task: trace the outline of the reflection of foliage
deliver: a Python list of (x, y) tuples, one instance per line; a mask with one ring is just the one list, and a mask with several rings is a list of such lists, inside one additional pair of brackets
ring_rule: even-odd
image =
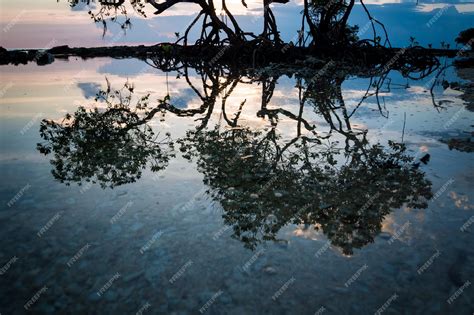
[(159, 171), (166, 167), (172, 154), (173, 145), (168, 133), (164, 139), (158, 140), (159, 134), (155, 134), (150, 126), (144, 123), (140, 117), (138, 112), (146, 111), (148, 96), (144, 96), (136, 104), (134, 108), (131, 107), (131, 94), (134, 88), (127, 84), (125, 90), (129, 94), (124, 95), (124, 90), (109, 92), (99, 92), (98, 99), (104, 100), (107, 106), (104, 112), (96, 108), (90, 110), (80, 107), (72, 116), (68, 114), (60, 123), (50, 120), (43, 120), (40, 130), (40, 135), (46, 142), (38, 144), (38, 150), (44, 154), (54, 153), (54, 158), (51, 162), (54, 167), (53, 174), (56, 178), (65, 183), (87, 181), (98, 182), (104, 187), (108, 186), (113, 187), (119, 185), (136, 181), (141, 175), (142, 170), (149, 164), (152, 171)]
[[(277, 191), (286, 187), (278, 187), (279, 181), (272, 183), (272, 179), (292, 174), (279, 174), (280, 170), (274, 167), (274, 162), (277, 158), (277, 149), (273, 130), (263, 137), (261, 132), (255, 132), (242, 128), (234, 128), (221, 133), (218, 128), (195, 133), (189, 131), (186, 138), (180, 140), (181, 148), (187, 158), (197, 157), (198, 170), (205, 175), (204, 181), (211, 189), (210, 193), (221, 203), (225, 210), (224, 218), (227, 224), (233, 225), (235, 236), (245, 242), (247, 246), (253, 247), (255, 235), (262, 230), (262, 234), (267, 235), (272, 239), (271, 234), (276, 233), (285, 222), (280, 225), (276, 221), (273, 225), (265, 224), (267, 216), (271, 213), (277, 218), (285, 219), (286, 215), (282, 215), (285, 209), (276, 206), (277, 199), (272, 194), (260, 194), (267, 183), (271, 183), (272, 189)], [(275, 202), (275, 206), (260, 212), (255, 204), (258, 196), (260, 203), (270, 203)], [(288, 183), (292, 178), (287, 178)]]
[[(223, 221), (234, 228), (234, 237), (240, 240), (249, 248), (254, 248), (263, 240), (277, 240), (279, 229), (290, 224), (302, 224), (319, 229), (346, 254), (373, 241), (380, 231), (383, 218), (393, 210), (404, 205), (414, 208), (425, 208), (427, 199), (431, 197), (430, 183), (421, 171), (414, 167), (403, 144), (389, 142), (387, 147), (369, 144), (366, 131), (351, 127), (351, 117), (367, 98), (375, 96), (381, 115), (386, 111), (378, 101), (378, 93), (385, 79), (384, 75), (373, 84), (376, 92), (367, 91), (360, 103), (351, 111), (346, 107), (342, 94), (341, 85), (346, 75), (344, 71), (334, 72), (332, 64), (309, 78), (297, 77), (297, 88), (299, 92), (299, 109), (297, 115), (286, 109), (268, 106), (278, 79), (277, 75), (269, 77), (248, 77), (251, 82), (262, 82), (262, 103), (255, 116), (266, 120), (271, 127), (257, 131), (239, 125), (239, 118), (246, 101), (242, 101), (232, 117), (228, 111), (227, 101), (238, 84), (249, 84), (237, 73), (226, 73), (218, 68), (200, 72), (202, 84), (201, 90), (189, 80), (186, 66), (181, 74), (202, 103), (199, 107), (181, 109), (172, 105), (169, 96), (154, 106), (148, 106), (148, 94), (131, 107), (133, 86), (126, 84), (123, 90), (111, 92), (110, 86), (97, 97), (107, 105), (105, 111), (80, 109), (72, 116), (68, 116), (61, 122), (43, 121), (40, 134), (46, 142), (37, 146), (44, 154), (53, 153), (54, 177), (66, 183), (83, 180), (98, 182), (104, 187), (132, 182), (140, 177), (142, 169), (149, 165), (155, 171), (165, 168), (172, 155), (173, 144), (168, 136), (159, 143), (147, 123), (158, 113), (163, 120), (167, 112), (179, 117), (195, 117), (199, 124), (178, 141), (184, 158), (195, 160), (212, 197), (224, 207)], [(323, 134), (302, 116), (307, 105), (328, 124), (330, 130)], [(284, 142), (278, 134), (278, 125), (282, 118), (296, 124), (296, 137)], [(219, 99), (222, 119), (215, 128), (208, 126)]]
[(461, 138), (441, 139), (440, 141), (447, 144), (450, 150), (454, 149), (462, 152), (466, 152), (470, 153), (474, 152), (474, 142), (471, 141), (471, 138)]
[(323, 231), (335, 245), (339, 247), (347, 254), (351, 254), (354, 248), (359, 248), (372, 241), (380, 231), (383, 218), (393, 209), (401, 207), (405, 202), (409, 207), (426, 208), (426, 198), (431, 198), (430, 185), (421, 172), (411, 167), (411, 158), (406, 155), (404, 145), (391, 142), (389, 151), (380, 145), (360, 147), (355, 146), (344, 154), (347, 161), (341, 165), (336, 161), (342, 157), (334, 146), (326, 146), (304, 137), (294, 144), (296, 149), (284, 155), (272, 130), (266, 135), (246, 129), (233, 129), (221, 132), (216, 128), (188, 134), (187, 138), (181, 140), (181, 148), (188, 158), (197, 157), (198, 168), (205, 176), (204, 180), (214, 198), (224, 206), (224, 221), (234, 227), (234, 236), (244, 242), (247, 247), (254, 248), (261, 240), (276, 240), (278, 231), (287, 224), (312, 224)]
[(380, 231), (383, 218), (393, 210), (400, 207), (406, 203), (408, 207), (419, 208), (427, 208), (426, 200), (431, 197), (430, 182), (425, 179), (423, 173), (411, 167), (412, 158), (405, 154), (405, 145), (389, 142), (389, 150), (384, 149), (381, 145), (375, 145), (360, 151), (354, 150), (345, 154), (350, 158), (350, 162), (334, 171), (334, 176), (328, 178), (323, 204), (327, 206), (324, 210), (309, 214), (309, 223), (319, 222), (324, 233), (332, 240), (333, 244), (342, 248), (344, 253), (348, 254), (352, 253), (352, 248), (359, 248), (372, 241)]

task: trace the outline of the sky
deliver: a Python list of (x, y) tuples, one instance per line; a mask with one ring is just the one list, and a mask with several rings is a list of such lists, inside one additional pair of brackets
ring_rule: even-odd
[[(0, 46), (11, 49), (16, 48), (48, 48), (60, 45), (68, 45), (72, 47), (108, 46), (125, 44), (130, 45), (146, 44), (151, 45), (161, 42), (172, 42), (176, 39), (175, 32), (182, 33), (198, 12), (198, 7), (193, 4), (179, 4), (160, 16), (154, 16), (151, 10), (147, 19), (132, 15), (132, 29), (125, 33), (117, 27), (110, 27), (105, 37), (102, 37), (102, 28), (92, 22), (87, 13), (89, 7), (81, 6), (71, 9), (66, 0), (0, 0)], [(365, 2), (373, 15), (387, 26), (392, 44), (401, 47), (408, 45), (410, 36), (414, 37), (423, 45), (432, 44), (436, 48), (443, 41), (454, 45), (454, 39), (460, 31), (474, 25), (474, 1), (435, 1), (425, 2), (421, 0), (418, 6), (414, 1), (390, 0), (369, 0)], [(301, 19), (300, 13), (302, 0), (292, 0), (285, 5), (277, 4), (272, 5), (283, 38), (288, 41), (295, 38)], [(259, 33), (262, 27), (262, 2), (255, 0), (247, 0), (248, 8), (243, 7), (240, 0), (227, 0), (228, 5), (244, 29)], [(351, 24), (357, 24), (361, 29), (360, 37), (370, 37), (371, 33), (367, 28), (368, 21), (360, 5), (357, 4), (350, 20)]]

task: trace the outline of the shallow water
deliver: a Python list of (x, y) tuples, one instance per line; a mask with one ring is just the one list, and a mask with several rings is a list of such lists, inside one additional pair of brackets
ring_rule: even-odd
[[(381, 91), (381, 111), (371, 96), (349, 118), (351, 133), (346, 123), (337, 132), (317, 107), (308, 103), (301, 107), (296, 78), (279, 77), (267, 109), (286, 109), (297, 117), (301, 109), (307, 124), (316, 126), (317, 136), (293, 118), (280, 112), (274, 130), (268, 117), (258, 117), (256, 113), (261, 110), (263, 82), (250, 84), (242, 77), (226, 99), (225, 116), (220, 102), (231, 87), (219, 91), (214, 109), (183, 118), (168, 111), (163, 119), (159, 114), (146, 123), (162, 138), (167, 131), (175, 143), (175, 156), (160, 164), (145, 153), (145, 165), (123, 171), (136, 182), (121, 184), (122, 176), (97, 178), (101, 165), (93, 169), (86, 155), (76, 154), (67, 173), (52, 174), (51, 155), (44, 156), (36, 148), (36, 143), (45, 143), (38, 131), (42, 119), (58, 120), (82, 106), (93, 109), (96, 92), (107, 87), (105, 76), (113, 89), (120, 89), (126, 81), (134, 84), (134, 98), (151, 93), (152, 104), (169, 94), (171, 103), (181, 110), (200, 108), (202, 103), (183, 77), (164, 73), (136, 60), (95, 59), (86, 61), (72, 59), (41, 67), (33, 65), (2, 66), (0, 185), (1, 266), (0, 313), (21, 314), (27, 308), (35, 313), (56, 313), (101, 314), (105, 313), (182, 314), (205, 312), (211, 314), (356, 314), (382, 311), (387, 314), (472, 314), (474, 307), (472, 282), (474, 271), (472, 183), (474, 179), (472, 154), (450, 148), (439, 139), (471, 137), (473, 113), (467, 110), (457, 90), (435, 88), (435, 107), (426, 87), (434, 75), (419, 81), (408, 80), (392, 71), (390, 89)], [(403, 171), (379, 180), (389, 172), (388, 168), (353, 164), (360, 172), (337, 168), (358, 156), (350, 136), (366, 130), (367, 146), (378, 143), (388, 152), (388, 141), (404, 142), (414, 162), (407, 162)], [(325, 153), (330, 143), (341, 152), (334, 155), (336, 172), (324, 157), (311, 171), (321, 171), (319, 192), (312, 191), (314, 177), (299, 167), (306, 162), (290, 160), (301, 155), (296, 147), (288, 150), (274, 169), (275, 151), (269, 150), (268, 156), (249, 150), (248, 142), (259, 141), (273, 129), (276, 135), (275, 142), (261, 142), (281, 148), (293, 139), (320, 139), (311, 152)], [(369, 78), (350, 77), (342, 82), (341, 92), (347, 111), (351, 113), (366, 92)], [(432, 197), (425, 197), (426, 207), (409, 206), (404, 200), (412, 186), (423, 191), (428, 182)], [(98, 163), (121, 165), (120, 159), (131, 151), (139, 155), (142, 142), (136, 141), (123, 152), (118, 147)], [(218, 138), (233, 133), (229, 124), (245, 99), (234, 136), (243, 136), (234, 143)], [(201, 131), (207, 138), (203, 140), (186, 133), (203, 126), (207, 113), (209, 121)], [(338, 205), (328, 212), (308, 211), (312, 206), (326, 207), (329, 201)], [(190, 80), (203, 94), (198, 73), (190, 69)], [(431, 159), (416, 170), (412, 166), (428, 153)], [(386, 181), (404, 183), (398, 188), (384, 187)], [(445, 77), (450, 81), (458, 81), (451, 67)], [(97, 158), (103, 146), (99, 144), (90, 153)], [(158, 164), (165, 168), (153, 173), (150, 167)], [(365, 174), (382, 171), (371, 179)], [(259, 186), (252, 187), (256, 177), (260, 179)], [(86, 179), (95, 179), (97, 183), (87, 184)], [(272, 175), (262, 177), (269, 167)], [(98, 103), (102, 113), (106, 105)], [(182, 152), (178, 138), (185, 146)]]

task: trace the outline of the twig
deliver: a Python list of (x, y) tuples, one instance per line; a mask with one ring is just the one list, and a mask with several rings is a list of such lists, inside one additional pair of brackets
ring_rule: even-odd
[(403, 124), (402, 137), (402, 144), (404, 141), (404, 137), (406, 122), (406, 112), (404, 112), (404, 120)]

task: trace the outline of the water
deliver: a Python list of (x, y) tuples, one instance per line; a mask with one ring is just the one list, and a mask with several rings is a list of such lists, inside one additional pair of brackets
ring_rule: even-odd
[[(2, 313), (21, 314), (26, 308), (36, 313), (118, 313), (181, 314), (205, 312), (211, 314), (300, 314), (322, 312), (341, 314), (373, 313), (382, 308), (387, 313), (471, 314), (473, 310), (472, 290), (473, 264), (473, 161), (470, 153), (448, 148), (440, 139), (467, 138), (472, 130), (473, 116), (454, 89), (434, 88), (436, 108), (427, 90), (434, 74), (420, 81), (408, 80), (391, 71), (390, 91), (384, 84), (380, 111), (374, 97), (368, 98), (340, 127), (337, 119), (345, 118), (341, 100), (351, 114), (367, 89), (370, 79), (355, 76), (323, 78), (311, 89), (294, 77), (278, 77), (269, 103), (262, 108), (262, 88), (268, 97), (272, 80), (249, 83), (249, 78), (208, 73), (208, 90), (203, 90), (200, 73), (189, 68), (189, 80), (204, 99), (196, 95), (182, 74), (162, 72), (136, 60), (93, 59), (85, 61), (72, 58), (42, 67), (34, 65), (2, 66), (0, 185), (0, 216), (2, 247), (0, 252)], [(145, 124), (132, 126), (127, 136), (116, 132), (120, 122), (136, 123), (132, 114), (110, 121), (101, 116), (107, 105), (93, 102), (97, 91), (107, 89), (107, 80), (112, 91), (133, 84), (133, 101), (150, 92), (149, 107), (168, 94), (175, 110), (157, 114)], [(99, 106), (98, 116), (76, 116), (90, 119), (80, 133), (70, 130), (46, 142), (39, 134), (41, 119), (62, 120), (67, 113), (74, 114), (81, 105), (88, 109)], [(390, 150), (388, 140), (403, 141), (413, 162), (394, 162), (398, 149)], [(46, 148), (55, 143), (60, 164), (49, 164), (55, 157), (38, 152), (37, 143)], [(299, 87), (313, 95), (300, 107)], [(459, 81), (452, 67), (444, 76), (450, 81)], [(429, 163), (412, 167), (429, 153)], [(463, 292), (448, 304), (448, 300), (461, 287)], [(101, 135), (117, 140), (100, 142)], [(306, 162), (303, 151), (311, 155)], [(370, 149), (379, 142), (379, 150)]]

